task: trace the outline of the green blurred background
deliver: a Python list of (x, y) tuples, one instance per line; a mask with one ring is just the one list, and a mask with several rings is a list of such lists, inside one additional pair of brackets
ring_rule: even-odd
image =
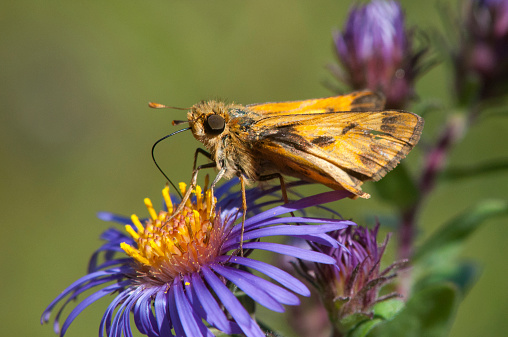
[[(161, 1), (97, 1), (3, 1), (0, 5), (0, 105), (1, 205), (3, 240), (0, 258), (0, 317), (3, 336), (53, 336), (52, 326), (39, 326), (39, 316), (49, 302), (69, 284), (84, 274), (89, 255), (100, 243), (97, 236), (109, 225), (94, 218), (97, 211), (106, 210), (124, 214), (144, 214), (143, 197), (159, 200), (164, 181), (151, 162), (150, 149), (155, 140), (177, 129), (169, 122), (186, 117), (183, 111), (149, 109), (146, 102), (153, 101), (186, 108), (202, 99), (223, 98), (243, 104), (322, 97), (333, 94), (321, 84), (331, 78), (324, 66), (334, 61), (331, 30), (341, 27), (350, 5), (349, 1)], [(508, 331), (507, 243), (508, 229), (505, 218), (488, 221), (467, 243), (463, 256), (475, 259), (482, 270), (476, 285), (463, 302), (451, 331), (452, 336), (496, 336)], [(507, 198), (508, 176), (498, 174), (441, 185), (425, 205), (421, 237), (427, 237), (443, 222), (485, 198)], [(508, 156), (508, 119), (493, 118), (478, 124), (452, 153), (451, 164), (462, 165)], [(189, 181), (193, 150), (199, 145), (189, 132), (172, 138), (157, 149), (160, 163), (175, 181)], [(345, 201), (335, 207), (346, 217), (352, 217), (360, 223), (373, 214), (390, 215), (390, 210), (375, 193), (373, 186), (368, 183), (364, 189), (373, 194), (371, 200)], [(421, 98), (447, 99), (451, 81), (447, 66), (439, 66), (424, 76), (417, 86)], [(435, 2), (402, 1), (410, 24), (439, 31), (441, 26)], [(67, 336), (94, 336), (108, 300), (90, 307), (72, 325)], [(429, 116), (424, 134), (428, 140), (438, 131), (443, 119), (439, 112)], [(269, 323), (284, 328), (284, 318), (271, 313)], [(409, 155), (408, 162), (414, 167), (418, 167), (417, 155)]]

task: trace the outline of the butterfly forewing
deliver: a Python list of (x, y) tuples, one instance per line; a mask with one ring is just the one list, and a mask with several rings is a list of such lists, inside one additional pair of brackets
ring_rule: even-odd
[(253, 133), (260, 136), (256, 145), (259, 152), (271, 159), (281, 172), (324, 184), (335, 189), (344, 188), (360, 196), (369, 197), (359, 188), (364, 180), (378, 180), (397, 165), (414, 146), (418, 142), (423, 126), (423, 119), (413, 113), (402, 111), (376, 111), (364, 112), (344, 111), (321, 113), (307, 109), (307, 114), (298, 114), (289, 119), (286, 115), (275, 115), (261, 119), (252, 125)]
[(248, 105), (249, 110), (262, 113), (265, 116), (280, 114), (296, 114), (321, 113), (339, 111), (369, 111), (383, 109), (385, 100), (383, 96), (372, 92), (362, 91), (340, 96), (316, 99), (312, 99), (299, 101), (280, 102), (256, 104)]

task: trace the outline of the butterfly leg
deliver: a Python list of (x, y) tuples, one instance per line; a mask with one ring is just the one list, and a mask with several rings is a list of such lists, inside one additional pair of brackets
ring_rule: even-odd
[[(281, 188), (281, 192), (283, 199), (284, 203), (288, 203), (289, 201), (287, 194), (287, 191), (285, 183), (283, 177), (280, 173), (274, 173), (267, 175), (261, 176), (257, 179), (260, 181), (264, 181), (271, 180), (277, 178), (279, 179)], [(291, 217), (295, 217), (294, 213), (290, 211)]]
[(246, 218), (247, 206), (246, 197), (245, 182), (245, 178), (240, 174), (239, 176), (241, 185), (242, 201), (242, 221), (241, 228), (240, 249), (240, 253), (243, 258), (244, 254), (243, 256), (243, 250), (244, 226)]
[[(215, 186), (225, 173), (225, 169), (223, 167), (217, 174), (215, 178), (210, 186), (210, 190), (212, 197), (213, 198), (214, 198), (214, 188)], [(209, 212), (210, 217), (215, 208), (214, 206), (215, 206), (214, 202), (212, 202), (212, 206)], [(213, 200), (215, 199), (211, 199)]]
[(199, 153), (200, 153), (209, 159), (213, 161), (211, 154), (205, 150), (201, 148), (197, 148), (194, 155), (193, 170), (197, 169), (196, 168), (197, 162), (197, 157)]
[[(189, 199), (193, 190), (195, 189), (197, 182), (197, 180), (198, 172), (203, 169), (208, 168), (213, 168), (217, 167), (215, 162), (211, 163), (207, 164), (201, 165), (194, 169), (193, 172), (190, 185), (188, 187), (185, 194), (182, 198), (181, 202), (177, 208), (173, 213), (173, 215), (167, 220), (171, 220), (173, 217), (181, 212), (185, 206), (186, 203)], [(211, 188), (212, 192), (212, 196), (213, 194), (213, 183)], [(196, 153), (198, 152), (197, 150)]]

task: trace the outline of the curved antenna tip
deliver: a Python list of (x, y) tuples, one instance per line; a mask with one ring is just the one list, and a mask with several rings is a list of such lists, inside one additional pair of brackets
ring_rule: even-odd
[(184, 108), (178, 107), (168, 106), (158, 103), (153, 102), (149, 102), (148, 105), (151, 108), (159, 109), (161, 108), (165, 108), (181, 110), (189, 110), (189, 108)]
[(165, 105), (157, 103), (151, 102), (149, 102), (148, 105), (150, 108), (168, 108)]

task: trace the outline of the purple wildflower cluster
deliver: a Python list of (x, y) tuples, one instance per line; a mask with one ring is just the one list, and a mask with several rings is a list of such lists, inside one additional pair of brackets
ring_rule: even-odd
[(414, 82), (416, 78), (422, 71), (422, 58), (426, 52), (426, 49), (415, 50), (413, 43), (413, 32), (406, 29), (404, 13), (398, 2), (375, 0), (368, 4), (353, 7), (342, 32), (337, 31), (334, 36), (337, 55), (343, 69), (335, 69), (334, 73), (339, 80), (347, 84), (352, 88), (361, 90), (366, 89), (382, 92), (386, 97), (386, 108), (403, 108), (410, 99), (414, 97)]
[(474, 77), (479, 83), (482, 98), (489, 98), (506, 92), (506, 85), (503, 84), (508, 75), (508, 0), (473, 0), (463, 2), (463, 19), (460, 34), (460, 43), (455, 53), (454, 62), (456, 69), (456, 83), (459, 93), (466, 89), (469, 77)]
[[(284, 305), (298, 305), (300, 301), (296, 295), (309, 296), (310, 292), (303, 283), (285, 271), (264, 262), (249, 258), (248, 254), (256, 250), (264, 250), (295, 257), (306, 261), (328, 264), (335, 263), (333, 258), (323, 253), (277, 243), (264, 242), (260, 240), (272, 236), (285, 236), (302, 238), (324, 246), (339, 247), (339, 242), (325, 234), (355, 224), (350, 221), (305, 217), (279, 217), (284, 214), (346, 197), (346, 192), (328, 192), (272, 208), (266, 211), (260, 209), (268, 203), (257, 204), (258, 199), (274, 190), (264, 192), (256, 189), (248, 191), (248, 210), (255, 215), (246, 220), (243, 247), (246, 256), (238, 256), (241, 235), (240, 226), (235, 226), (235, 221), (240, 218), (241, 198), (238, 192), (230, 192), (231, 182), (217, 189), (218, 202), (216, 206), (218, 211), (208, 218), (211, 202), (200, 195), (196, 195), (194, 202), (188, 204), (187, 215), (168, 222), (173, 208), (171, 200), (165, 197), (166, 210), (156, 214), (150, 202), (145, 201), (152, 218), (139, 222), (135, 216), (130, 219), (108, 213), (101, 213), (99, 218), (125, 224), (129, 235), (115, 228), (108, 229), (101, 237), (107, 242), (93, 254), (88, 274), (72, 284), (51, 303), (42, 315), (42, 322), (48, 322), (58, 303), (62, 305), (55, 318), (55, 331), (63, 336), (75, 318), (89, 305), (107, 295), (118, 293), (105, 312), (100, 324), (99, 336), (131, 336), (130, 316), (132, 312), (137, 330), (148, 336), (213, 336), (211, 327), (228, 334), (244, 334), (248, 336), (266, 336), (232, 291), (232, 286), (237, 287), (253, 300), (271, 310), (278, 312), (284, 312)], [(84, 292), (96, 288), (94, 293), (80, 302), (69, 315), (61, 327), (59, 323), (62, 311), (68, 303)], [(280, 286), (253, 274), (250, 270), (254, 270), (280, 283)], [(162, 243), (161, 230), (170, 238), (169, 246)], [(99, 254), (104, 256), (104, 262), (98, 263)], [(130, 257), (116, 255), (125, 251)]]
[(313, 250), (321, 252), (334, 258), (335, 263), (327, 265), (300, 263), (298, 267), (299, 272), (312, 284), (316, 287), (321, 296), (322, 302), (335, 323), (352, 314), (362, 314), (368, 317), (372, 317), (372, 309), (374, 305), (382, 301), (400, 296), (396, 293), (391, 293), (383, 296), (379, 296), (380, 289), (395, 278), (397, 270), (405, 265), (407, 261), (396, 262), (383, 270), (380, 269), (380, 263), (388, 241), (389, 235), (382, 245), (378, 247), (377, 238), (379, 225), (372, 229), (364, 227), (351, 227), (329, 234), (339, 242), (339, 247), (327, 247), (320, 244), (311, 244)]

